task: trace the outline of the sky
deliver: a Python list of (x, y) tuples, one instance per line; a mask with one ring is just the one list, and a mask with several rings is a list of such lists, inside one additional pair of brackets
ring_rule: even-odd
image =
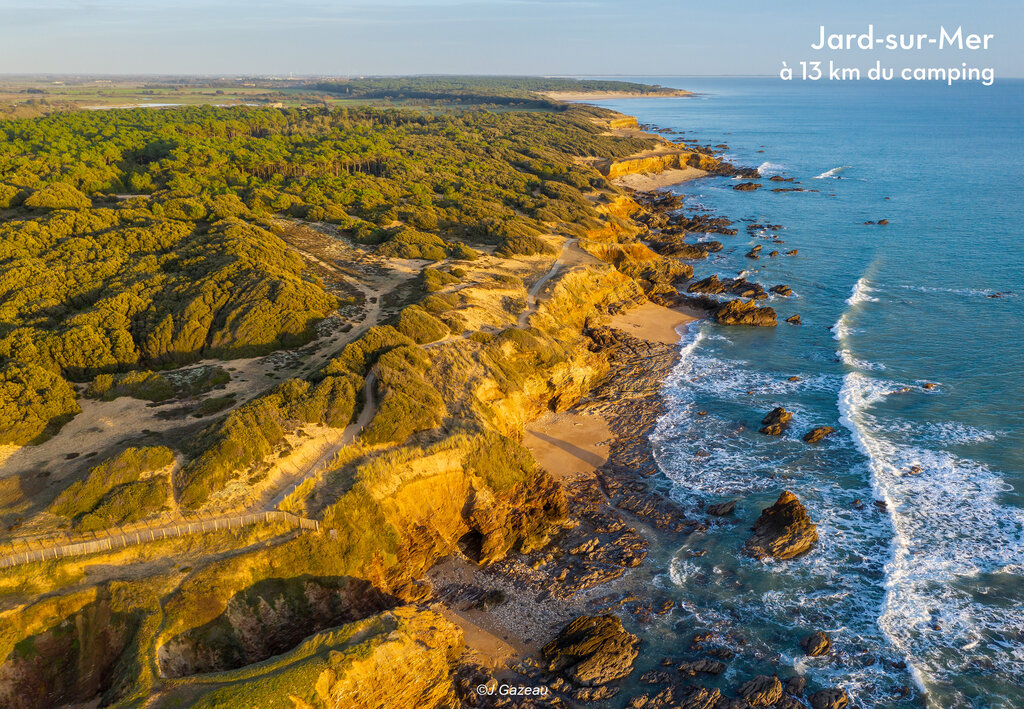
[(959, 66), (961, 62), (994, 67), (998, 77), (1024, 77), (1024, 0), (818, 0), (702, 0), (353, 0), (177, 0), (0, 0), (0, 73), (280, 75), (519, 74), (616, 76), (731, 75), (777, 75), (782, 63), (845, 57), (862, 64), (876, 57), (870, 53), (827, 54), (810, 50), (823, 24), (828, 32), (863, 32), (871, 22), (879, 33), (902, 32), (938, 34), (939, 26), (996, 36), (987, 52), (931, 52), (882, 57), (906, 65)]

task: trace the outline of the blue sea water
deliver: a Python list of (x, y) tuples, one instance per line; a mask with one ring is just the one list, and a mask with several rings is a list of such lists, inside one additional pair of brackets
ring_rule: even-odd
[[(707, 178), (677, 186), (688, 208), (705, 207), (736, 220), (737, 236), (713, 235), (726, 249), (695, 265), (696, 276), (740, 274), (766, 285), (788, 283), (797, 295), (771, 299), (781, 318), (778, 328), (727, 328), (703, 321), (684, 337), (681, 362), (664, 388), (669, 406), (655, 437), (656, 456), (675, 498), (698, 515), (705, 504), (739, 498), (736, 521), (709, 519), (709, 529), (670, 554), (659, 582), (678, 596), (688, 613), (684, 627), (735, 631), (744, 637), (747, 658), (729, 669), (736, 678), (788, 664), (818, 687), (844, 686), (857, 706), (1024, 707), (1024, 238), (1024, 81), (999, 81), (993, 86), (929, 84), (789, 84), (773, 79), (641, 79), (700, 92), (694, 98), (609, 100), (602, 104), (705, 144), (728, 144), (725, 157), (739, 165), (760, 166), (763, 173), (796, 178), (797, 183), (770, 183), (757, 192), (733, 191), (731, 178)], [(737, 554), (753, 520), (786, 488), (798, 495), (819, 527), (820, 542), (812, 553), (791, 562), (761, 563)], [(762, 415), (780, 405), (796, 413), (790, 433), (779, 439), (756, 433)], [(807, 658), (796, 640), (819, 628), (831, 632), (835, 650), (831, 657)], [(832, 425), (838, 432), (814, 447), (799, 438), (815, 425)], [(784, 229), (747, 232), (743, 219)], [(770, 188), (795, 186), (814, 191), (773, 194)], [(758, 261), (743, 255), (756, 244), (764, 245)], [(780, 322), (797, 312), (803, 325)]]

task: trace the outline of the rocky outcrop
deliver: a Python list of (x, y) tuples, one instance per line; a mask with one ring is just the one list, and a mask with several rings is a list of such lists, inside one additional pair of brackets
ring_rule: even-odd
[(794, 325), (799, 325), (803, 323), (799, 314), (795, 314), (786, 318), (784, 322)]
[(834, 428), (830, 426), (819, 426), (810, 430), (803, 436), (803, 440), (808, 443), (817, 443), (835, 432)]
[(759, 559), (772, 558), (783, 560), (791, 559), (809, 551), (817, 541), (818, 537), (816, 527), (809, 517), (803, 504), (790, 491), (784, 491), (773, 505), (763, 510), (753, 527), (753, 534), (747, 541), (745, 546), (746, 552)]
[(693, 273), (692, 266), (658, 254), (642, 243), (615, 244), (587, 241), (580, 241), (580, 247), (597, 258), (613, 265), (620, 272), (637, 281), (646, 292), (657, 284), (671, 285), (691, 277)]
[(808, 636), (801, 641), (801, 645), (804, 649), (807, 655), (812, 657), (826, 655), (831, 651), (832, 644), (828, 635), (825, 632), (819, 631)]
[(766, 299), (767, 295), (764, 289), (760, 284), (741, 278), (732, 279), (728, 278), (722, 279), (713, 274), (708, 277), (692, 283), (687, 288), (687, 292), (691, 293), (712, 294), (732, 294), (743, 298)]
[(837, 688), (819, 690), (811, 696), (810, 701), (812, 709), (843, 709), (849, 705), (849, 698), (847, 694), (844, 690)]
[(753, 191), (761, 188), (763, 186), (759, 183), (749, 182), (744, 182), (733, 186), (732, 190), (741, 191)]
[(761, 420), (762, 426), (759, 430), (761, 434), (776, 436), (780, 435), (787, 429), (793, 414), (782, 407), (776, 407)]
[(626, 676), (632, 671), (640, 642), (638, 637), (624, 630), (620, 619), (613, 615), (581, 616), (568, 625), (550, 642), (542, 648), (541, 654), (548, 672), (564, 674), (573, 683), (583, 686), (599, 686)]
[(724, 325), (739, 325), (772, 327), (777, 325), (777, 318), (775, 310), (770, 307), (757, 307), (753, 301), (744, 302), (739, 300), (732, 300), (714, 312), (713, 319), (718, 323)]
[(736, 506), (738, 501), (736, 500), (732, 500), (726, 502), (710, 505), (706, 509), (708, 514), (716, 516), (726, 516), (731, 514)]
[(716, 660), (704, 659), (682, 662), (677, 668), (678, 672), (683, 675), (693, 677), (699, 674), (704, 674), (719, 675), (726, 669), (726, 665), (722, 662)]
[(762, 675), (754, 678), (741, 685), (737, 691), (739, 695), (750, 705), (754, 707), (765, 707), (774, 705), (782, 696), (783, 691), (781, 682), (777, 676)]
[(789, 297), (794, 294), (790, 286), (783, 284), (778, 284), (780, 285), (775, 285), (769, 288), (769, 292), (785, 297)]

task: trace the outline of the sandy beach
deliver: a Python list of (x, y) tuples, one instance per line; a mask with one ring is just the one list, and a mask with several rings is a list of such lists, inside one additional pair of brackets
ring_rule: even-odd
[(684, 169), (670, 169), (655, 173), (635, 173), (616, 178), (612, 182), (618, 186), (644, 192), (660, 189), (706, 176), (707, 172), (698, 168), (688, 167)]
[[(606, 419), (595, 415), (564, 412), (546, 414), (526, 427), (523, 442), (531, 451), (539, 464), (565, 483), (584, 476), (588, 476), (608, 460), (608, 443), (613, 436)], [(649, 302), (612, 317), (608, 325), (641, 339), (671, 345), (679, 342), (682, 327), (698, 318), (694, 315)]]

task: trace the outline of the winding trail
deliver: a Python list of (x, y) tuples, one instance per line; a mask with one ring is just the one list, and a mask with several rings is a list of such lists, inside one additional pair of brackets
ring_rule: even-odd
[(574, 238), (566, 241), (563, 245), (558, 257), (557, 257), (547, 273), (538, 280), (529, 290), (527, 296), (528, 307), (520, 314), (516, 326), (522, 329), (528, 327), (528, 323), (529, 317), (535, 313), (539, 304), (537, 296), (549, 280), (555, 276), (563, 264), (566, 257), (566, 252), (577, 244), (578, 239)]
[[(74, 539), (49, 537), (13, 539), (10, 543), (11, 552), (0, 557), (0, 569), (41, 560), (80, 556), (183, 536), (270, 522), (285, 522), (300, 530), (320, 531), (319, 522), (279, 510), (280, 505), (302, 484), (322, 473), (339, 452), (354, 441), (376, 415), (379, 406), (373, 393), (378, 375), (371, 369), (364, 380), (362, 409), (357, 419), (346, 427), (339, 438), (326, 447), (311, 464), (306, 465), (298, 474), (289, 476), (292, 481), (255, 509), (232, 515), (206, 515), (150, 526), (145, 523), (128, 528), (106, 529), (107, 535)], [(300, 254), (335, 272), (365, 294), (367, 309), (362, 322), (347, 334), (346, 341), (351, 341), (381, 320), (380, 294), (359, 283), (336, 267), (297, 247)], [(528, 307), (517, 317), (517, 328), (527, 328), (531, 314), (535, 314), (541, 301), (538, 296), (548, 282), (559, 273), (579, 240), (574, 238), (566, 241), (548, 271), (527, 292)], [(461, 335), (422, 345), (428, 348), (467, 337)], [(327, 352), (317, 351), (322, 358)]]

